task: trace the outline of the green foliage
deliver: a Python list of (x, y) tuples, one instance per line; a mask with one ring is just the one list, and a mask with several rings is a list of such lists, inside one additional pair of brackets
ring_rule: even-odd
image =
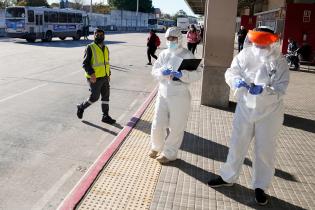
[[(108, 0), (108, 4), (113, 8), (117, 9), (133, 11), (136, 11), (137, 7), (137, 0)], [(154, 9), (152, 5), (152, 0), (139, 0), (139, 12), (153, 12)]]
[(106, 14), (110, 13), (110, 7), (109, 5), (105, 5), (102, 3), (97, 3), (93, 5), (93, 10), (95, 13)]

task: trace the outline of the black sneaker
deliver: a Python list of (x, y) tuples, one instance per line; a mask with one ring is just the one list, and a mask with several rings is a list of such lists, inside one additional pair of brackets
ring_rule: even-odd
[(82, 119), (84, 111), (84, 109), (80, 107), (82, 106), (78, 104), (77, 107), (77, 117), (80, 119)]
[(109, 124), (113, 124), (116, 123), (116, 120), (113, 119), (108, 115), (104, 116), (103, 115), (102, 122)]
[(229, 183), (224, 181), (221, 176), (219, 176), (209, 181), (208, 184), (210, 187), (214, 187), (215, 189), (215, 187), (228, 186), (233, 186), (233, 183)]
[(255, 191), (255, 201), (260, 205), (266, 205), (268, 203), (268, 199), (266, 194), (263, 192), (265, 191), (259, 188), (256, 188)]

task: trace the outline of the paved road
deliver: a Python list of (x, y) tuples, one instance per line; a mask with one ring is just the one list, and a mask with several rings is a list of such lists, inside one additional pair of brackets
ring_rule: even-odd
[(150, 74), (151, 66), (146, 66), (145, 47), (146, 34), (130, 34), (112, 34), (106, 36), (107, 42), (110, 52), (112, 69), (110, 114), (119, 121), (116, 127), (107, 125), (101, 122), (101, 112), (100, 103), (95, 104), (86, 111), (82, 121), (76, 118), (76, 104), (86, 98), (89, 94), (81, 66), (83, 54), (87, 41), (60, 40), (56, 39), (49, 43), (36, 42), (31, 44), (19, 39), (0, 39), (0, 125), (0, 209), (19, 210), (28, 209), (54, 209), (78, 181), (97, 157), (110, 143), (156, 85)]

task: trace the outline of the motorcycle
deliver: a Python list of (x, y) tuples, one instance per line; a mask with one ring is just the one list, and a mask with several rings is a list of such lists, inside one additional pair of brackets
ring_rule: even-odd
[(286, 59), (288, 63), (290, 71), (291, 70), (298, 70), (300, 65), (299, 54), (299, 47), (298, 49), (285, 55)]

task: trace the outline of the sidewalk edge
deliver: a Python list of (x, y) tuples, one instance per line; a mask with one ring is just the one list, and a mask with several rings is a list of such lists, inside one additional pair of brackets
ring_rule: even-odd
[(80, 201), (93, 183), (97, 176), (104, 166), (110, 159), (114, 154), (121, 144), (123, 142), (134, 127), (145, 111), (155, 96), (157, 92), (157, 86), (146, 99), (144, 103), (140, 107), (129, 121), (126, 126), (122, 129), (112, 142), (99, 156), (96, 160), (91, 166), (85, 174), (73, 188), (61, 204), (56, 208), (59, 210), (71, 210), (75, 208), (75, 207)]

